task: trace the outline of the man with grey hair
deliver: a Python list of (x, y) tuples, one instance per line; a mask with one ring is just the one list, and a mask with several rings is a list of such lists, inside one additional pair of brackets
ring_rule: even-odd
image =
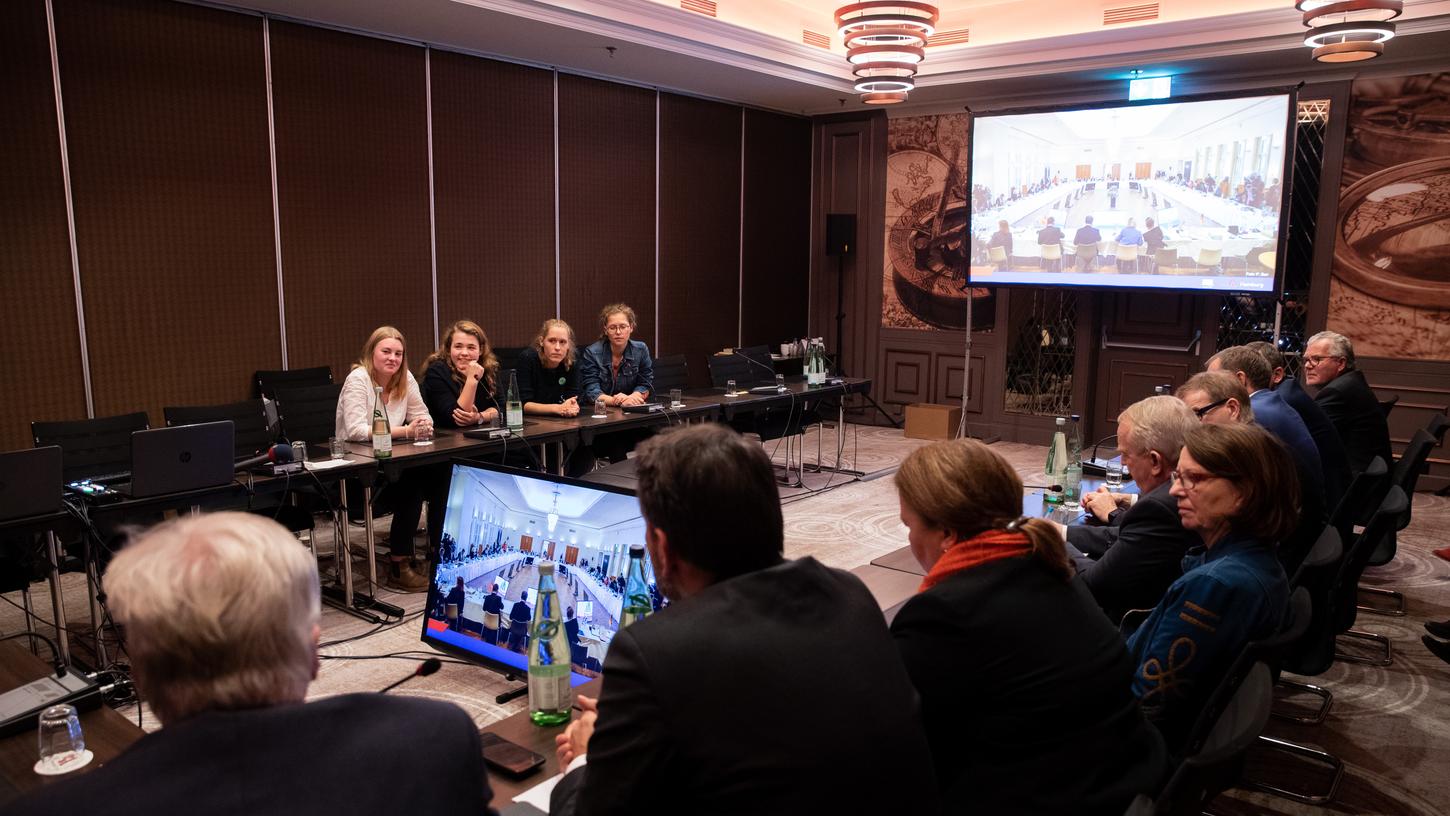
[(1296, 378), (1285, 376), (1285, 358), (1271, 343), (1260, 341), (1247, 344), (1242, 347), (1260, 355), (1268, 365), (1271, 371), (1269, 388), (1297, 413), (1309, 432), (1320, 456), (1328, 505), (1332, 508), (1338, 504), (1352, 479), (1347, 453), (1335, 427), (1323, 410), (1301, 386)]
[(1346, 336), (1330, 331), (1321, 331), (1310, 338), (1304, 353), (1304, 367), (1307, 384), (1318, 389), (1314, 398), (1333, 424), (1346, 450), (1351, 471), (1356, 474), (1364, 471), (1375, 456), (1380, 456), (1388, 465), (1393, 463), (1387, 422), (1376, 397), (1356, 363), (1352, 344)]
[(1109, 493), (1105, 489), (1083, 495), (1083, 505), (1102, 525), (1076, 525), (1065, 528), (1067, 541), (1092, 560), (1077, 559), (1082, 579), (1108, 617), (1117, 623), (1128, 610), (1152, 608), (1181, 573), (1181, 561), (1188, 548), (1199, 541), (1195, 534), (1183, 528), (1177, 510), (1177, 500), (1170, 494), (1171, 480), (1187, 431), (1198, 423), (1196, 417), (1179, 398), (1155, 395), (1130, 405), (1118, 418), (1118, 446), (1124, 467), (1140, 490), (1137, 494)]
[(84, 813), (101, 816), (204, 812), (212, 816), (320, 812), (492, 814), (478, 731), (468, 714), (456, 706), (431, 700), (354, 693), (305, 704), (306, 689), (318, 671), (319, 589), (315, 559), (281, 526), (265, 517), (242, 513), (219, 513), (172, 520), (147, 531), (115, 557), (104, 577), (111, 608), (124, 628), (126, 649), (139, 691), (164, 725), (100, 768), (60, 784), (45, 787), (10, 808), (12, 816)]

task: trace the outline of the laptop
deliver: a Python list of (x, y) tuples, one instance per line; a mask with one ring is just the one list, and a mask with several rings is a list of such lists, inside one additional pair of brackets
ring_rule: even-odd
[(32, 449), (0, 453), (0, 521), (21, 518), (59, 511), (63, 504), (62, 449), (52, 445)]
[(229, 484), (234, 479), (234, 423), (229, 420), (222, 421), (136, 431), (132, 435), (132, 464), (130, 485), (116, 485), (116, 490), (137, 499)]

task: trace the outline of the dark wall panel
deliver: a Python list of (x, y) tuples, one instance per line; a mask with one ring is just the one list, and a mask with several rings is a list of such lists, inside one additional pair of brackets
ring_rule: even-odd
[(11, 380), (19, 388), (10, 409), (0, 414), (0, 451), (31, 446), (28, 421), (84, 418), (86, 411), (59, 143), (44, 0), (0, 3), (0, 99), (5, 99), (5, 148), (0, 153), (0, 267), (5, 296), (0, 298), (0, 325), (5, 326), (7, 369), (25, 373)]
[(654, 298), (655, 184), (655, 91), (569, 75), (559, 75), (560, 244), (562, 317), (573, 325), (581, 345), (598, 338), (597, 311), (609, 302), (625, 301), (636, 311), (639, 322), (634, 337), (653, 345), (655, 330)]
[(159, 424), (162, 405), (228, 402), (246, 396), (251, 371), (280, 363), (261, 19), (173, 2), (90, 0), (56, 0), (54, 5), (58, 55), (65, 108), (79, 259), (96, 414), (101, 416), (145, 408)]
[(660, 96), (660, 268), (659, 293), (660, 355), (686, 354), (692, 387), (709, 386), (705, 357), (723, 347), (735, 347), (739, 328), (741, 108), (670, 94)]
[(431, 69), (434, 181), (439, 321), (441, 327), (463, 317), (479, 322), (495, 346), (521, 346), (531, 341), (542, 321), (555, 313), (553, 120), (553, 72), (447, 52), (431, 51)]
[(811, 125), (808, 120), (746, 109), (744, 141), (744, 208), (741, 343), (747, 345), (777, 342), (806, 335), (809, 309), (810, 243)]
[(340, 380), (373, 329), (386, 323), (398, 327), (408, 340), (408, 365), (415, 370), (434, 345), (429, 208), (425, 51), (419, 47), (275, 21), (270, 25), (278, 188), (289, 363), (293, 368), (329, 363)]

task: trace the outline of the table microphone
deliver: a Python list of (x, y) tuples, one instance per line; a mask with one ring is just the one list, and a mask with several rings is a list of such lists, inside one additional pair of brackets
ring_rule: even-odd
[(381, 689), (378, 693), (385, 693), (417, 677), (421, 677), (430, 675), (438, 671), (441, 667), (442, 663), (438, 658), (428, 658), (420, 663), (413, 672), (389, 685)]
[(1107, 466), (1107, 462), (1098, 459), (1097, 455), (1100, 445), (1104, 442), (1117, 437), (1116, 433), (1104, 437), (1096, 442), (1092, 449), (1092, 454), (1090, 459), (1082, 463), (1083, 471), (1085, 474), (1090, 472), (1096, 475), (1106, 475)]
[(270, 447), (266, 453), (240, 461), (235, 464), (235, 471), (247, 470), (257, 465), (270, 463), (275, 465), (292, 463), (294, 456), (294, 451), (290, 444), (278, 443)]

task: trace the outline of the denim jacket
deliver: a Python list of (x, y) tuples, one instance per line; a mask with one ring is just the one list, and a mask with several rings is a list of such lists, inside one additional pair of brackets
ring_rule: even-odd
[(1178, 747), (1193, 725), (1200, 706), (1248, 643), (1276, 633), (1287, 609), (1288, 582), (1272, 545), (1261, 543), (1252, 537), (1232, 532), (1210, 549), (1193, 546), (1183, 560), (1184, 574), (1173, 583), (1152, 613), (1126, 642), (1135, 666), (1133, 689), (1148, 716), (1163, 732), (1172, 750)]
[(641, 393), (647, 396), (653, 392), (653, 362), (646, 345), (643, 341), (629, 340), (624, 351), (616, 380), (612, 367), (610, 346), (606, 340), (599, 340), (584, 348), (579, 356), (580, 387), (584, 404), (592, 404), (602, 393), (610, 395), (621, 393)]

